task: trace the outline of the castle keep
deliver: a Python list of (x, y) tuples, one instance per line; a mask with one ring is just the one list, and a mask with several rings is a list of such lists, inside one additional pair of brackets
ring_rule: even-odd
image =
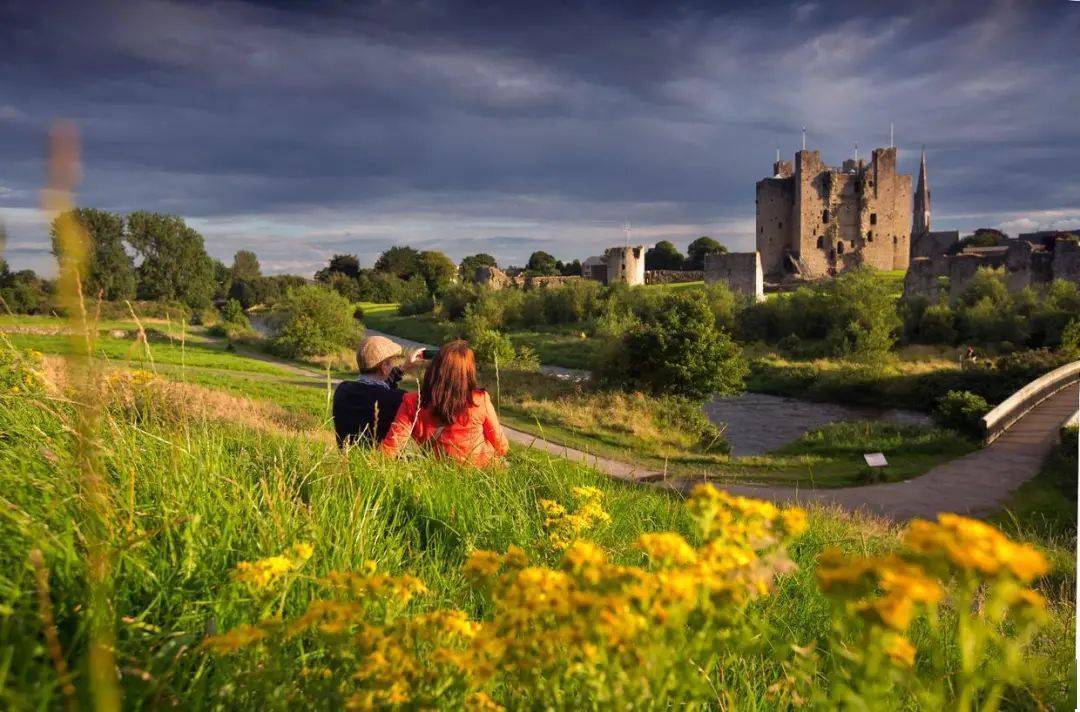
[(831, 276), (850, 268), (866, 265), (882, 270), (907, 269), (909, 261), (909, 247), (912, 224), (912, 181), (910, 175), (896, 173), (897, 148), (876, 148), (869, 163), (861, 160), (846, 160), (838, 170), (821, 162), (819, 151), (797, 151), (794, 161), (776, 161), (773, 175), (756, 184), (756, 244), (766, 278), (773, 282), (791, 276), (813, 279)]

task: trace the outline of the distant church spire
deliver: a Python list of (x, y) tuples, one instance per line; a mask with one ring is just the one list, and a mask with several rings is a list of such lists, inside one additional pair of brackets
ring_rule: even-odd
[(931, 201), (927, 175), (925, 147), (923, 147), (920, 163), (920, 167), (914, 199), (912, 234), (913, 237), (928, 233), (931, 226)]

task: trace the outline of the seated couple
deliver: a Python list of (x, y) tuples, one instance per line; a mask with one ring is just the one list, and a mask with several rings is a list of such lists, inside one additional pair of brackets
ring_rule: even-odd
[(362, 341), (357, 352), (358, 379), (340, 383), (334, 392), (333, 417), (339, 446), (369, 442), (391, 456), (396, 456), (411, 438), (439, 455), (480, 467), (495, 463), (508, 452), (508, 445), (488, 393), (478, 387), (474, 353), (463, 340), (452, 341), (443, 346), (428, 363), (419, 393), (408, 393), (397, 388), (406, 371), (417, 369), (424, 359), (420, 350), (403, 360), (401, 347), (385, 337), (372, 335)]

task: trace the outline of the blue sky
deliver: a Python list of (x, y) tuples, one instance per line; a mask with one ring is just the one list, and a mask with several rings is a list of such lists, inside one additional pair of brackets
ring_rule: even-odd
[(754, 182), (768, 173), (777, 148), (790, 159), (806, 125), (809, 145), (837, 166), (858, 142), (863, 152), (887, 143), (893, 121), (903, 169), (914, 172), (921, 144), (927, 147), (936, 229), (999, 226), (1011, 232), (1080, 225), (1080, 2), (1052, 0), (1037, 2), (570, 3), (348, 2), (323, 3), (167, 2), (0, 2), (0, 215), (8, 234), (6, 257), (15, 266), (51, 271), (45, 220), (38, 209), (46, 128), (54, 117), (73, 118), (82, 129), (85, 165), (79, 203), (124, 212), (142, 208), (180, 214), (204, 234), (210, 253), (227, 261), (238, 248), (254, 249), (268, 272), (311, 273), (335, 252), (355, 253), (366, 264), (392, 243), (443, 250), (456, 259), (482, 250), (519, 265), (537, 248), (567, 259), (586, 257), (623, 240), (622, 225), (629, 219), (636, 243), (670, 239), (683, 248), (695, 236), (709, 233), (735, 250), (753, 249)]

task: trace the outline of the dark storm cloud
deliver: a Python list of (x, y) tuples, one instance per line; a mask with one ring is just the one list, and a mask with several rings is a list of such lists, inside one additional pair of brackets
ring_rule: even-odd
[(753, 183), (769, 170), (776, 146), (790, 158), (803, 125), (827, 162), (840, 163), (857, 140), (865, 151), (888, 142), (888, 124), (895, 121), (903, 168), (914, 169), (919, 144), (927, 144), (938, 225), (1053, 225), (1080, 219), (1080, 179), (1073, 168), (1080, 157), (1080, 89), (1075, 56), (1080, 3), (939, 3), (923, 8), (905, 4), (828, 3), (720, 5), (716, 3), (590, 3), (586, 9), (567, 5), (442, 2), (408, 3), (0, 3), (0, 153), (0, 215), (20, 250), (46, 244), (43, 220), (32, 211), (42, 182), (44, 130), (52, 116), (73, 117), (83, 129), (86, 170), (80, 202), (124, 211), (142, 208), (181, 213), (202, 230), (213, 253), (224, 258), (240, 247), (254, 248), (270, 268), (309, 271), (333, 252), (353, 251), (370, 260), (389, 243), (443, 249), (455, 257), (481, 250), (518, 264), (535, 248), (580, 258), (622, 238), (621, 225), (628, 218), (643, 243), (665, 238), (683, 243), (706, 231), (743, 250), (752, 244)]

